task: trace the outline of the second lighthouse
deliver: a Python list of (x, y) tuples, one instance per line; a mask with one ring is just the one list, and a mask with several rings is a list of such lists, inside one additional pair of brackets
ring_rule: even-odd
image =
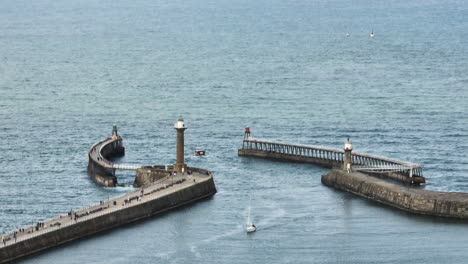
[(174, 127), (177, 131), (176, 154), (176, 164), (174, 164), (174, 170), (178, 172), (182, 172), (186, 170), (186, 165), (184, 162), (184, 132), (187, 128), (185, 124), (184, 120), (181, 115), (178, 119), (174, 126)]

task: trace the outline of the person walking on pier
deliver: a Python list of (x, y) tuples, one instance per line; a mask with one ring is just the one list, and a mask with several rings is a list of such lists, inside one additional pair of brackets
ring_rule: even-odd
[(6, 243), (5, 238), (6, 237), (2, 236), (2, 242), (3, 246), (6, 246)]

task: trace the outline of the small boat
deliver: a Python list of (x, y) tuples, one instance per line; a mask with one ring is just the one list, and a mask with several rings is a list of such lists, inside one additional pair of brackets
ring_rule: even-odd
[(373, 29), (372, 32), (370, 34), (370, 38), (374, 38), (375, 34), (374, 36)]
[(196, 150), (194, 154), (196, 155), (194, 156), (205, 156), (206, 154), (205, 150)]
[(350, 37), (351, 35), (348, 31), (346, 34), (346, 37)]

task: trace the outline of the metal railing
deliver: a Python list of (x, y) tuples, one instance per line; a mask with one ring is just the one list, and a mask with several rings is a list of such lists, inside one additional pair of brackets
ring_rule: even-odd
[[(265, 140), (256, 139), (249, 137), (243, 141), (242, 149), (252, 149), (266, 152), (305, 157), (332, 162), (333, 166), (341, 166), (344, 161), (344, 150), (320, 146), (284, 143)], [(422, 169), (421, 165), (389, 158), (374, 155), (352, 152), (352, 162), (354, 170), (367, 171), (377, 173), (382, 173), (395, 172), (408, 177), (422, 176)]]
[(111, 164), (111, 165), (113, 169), (124, 170), (136, 170), (142, 167), (141, 165), (124, 164)]

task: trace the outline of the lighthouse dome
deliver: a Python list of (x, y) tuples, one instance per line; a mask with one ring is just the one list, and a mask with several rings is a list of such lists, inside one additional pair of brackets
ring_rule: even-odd
[(351, 141), (349, 139), (349, 137), (345, 143), (344, 150), (351, 150), (353, 149)]
[(185, 129), (186, 127), (184, 120), (182, 117), (183, 116), (180, 116), (177, 121), (174, 125), (174, 128), (177, 129)]

